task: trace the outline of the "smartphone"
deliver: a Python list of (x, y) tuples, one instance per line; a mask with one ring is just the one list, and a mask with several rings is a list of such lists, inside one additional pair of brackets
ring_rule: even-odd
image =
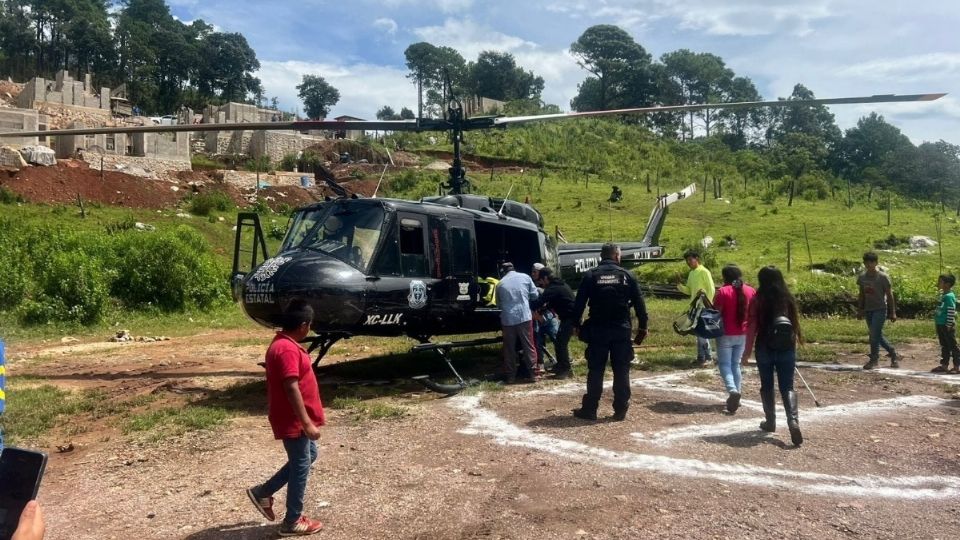
[(0, 452), (0, 540), (7, 540), (11, 538), (18, 525), (21, 513), (28, 502), (36, 498), (47, 461), (47, 454), (17, 448), (7, 447)]

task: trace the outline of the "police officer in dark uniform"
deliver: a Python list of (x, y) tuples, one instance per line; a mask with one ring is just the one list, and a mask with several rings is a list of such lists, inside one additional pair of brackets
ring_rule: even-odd
[[(639, 321), (639, 328), (633, 342), (639, 345), (647, 335), (648, 317), (638, 284), (633, 274), (619, 265), (621, 252), (618, 244), (608, 243), (602, 246), (600, 264), (586, 273), (577, 292), (573, 315), (573, 319), (578, 336), (587, 344), (586, 355), (588, 368), (587, 393), (583, 396), (581, 408), (572, 411), (574, 416), (586, 420), (596, 420), (608, 355), (613, 373), (614, 411), (613, 420), (620, 421), (625, 419), (631, 394), (629, 376), (629, 369), (632, 358), (630, 308), (632, 307)], [(581, 325), (580, 321), (588, 302), (590, 307), (589, 318)]]

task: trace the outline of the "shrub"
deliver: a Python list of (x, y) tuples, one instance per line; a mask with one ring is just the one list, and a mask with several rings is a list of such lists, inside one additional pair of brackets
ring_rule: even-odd
[(251, 158), (245, 161), (243, 166), (246, 171), (251, 172), (269, 172), (273, 170), (269, 156), (264, 155), (257, 158)]
[(155, 306), (165, 311), (180, 310), (193, 306), (205, 308), (226, 297), (228, 288), (224, 273), (217, 265), (204, 238), (196, 231), (186, 226), (181, 226), (173, 231), (147, 235), (139, 234), (125, 234), (115, 247), (114, 263), (117, 273), (112, 289), (113, 295), (130, 307)]
[(136, 225), (136, 221), (133, 216), (129, 216), (124, 219), (109, 223), (105, 225), (105, 229), (108, 234), (115, 234), (134, 229)]
[(402, 193), (408, 191), (418, 184), (419, 180), (416, 174), (410, 170), (406, 170), (389, 180), (389, 186), (392, 193)]
[(79, 249), (65, 252), (52, 252), (46, 254), (38, 285), (39, 290), (35, 298), (24, 303), (19, 313), (22, 322), (29, 324), (40, 324), (59, 320), (75, 322), (89, 325), (97, 322), (101, 319), (108, 304), (110, 272), (105, 271), (100, 260)]
[(836, 275), (846, 275), (850, 276), (855, 275), (860, 271), (861, 263), (856, 261), (838, 258), (833, 258), (824, 263), (814, 263), (811, 267), (811, 269), (815, 269)]
[(219, 191), (212, 191), (207, 193), (195, 194), (190, 200), (189, 211), (193, 214), (199, 216), (209, 216), (212, 211), (228, 211), (235, 208), (233, 201), (227, 194)]
[(6, 187), (0, 186), (0, 204), (12, 204), (21, 203), (25, 201), (20, 195), (13, 192), (7, 189)]
[(213, 170), (217, 170), (226, 168), (225, 164), (204, 154), (195, 154), (190, 157), (193, 171)]
[(268, 233), (268, 237), (278, 240), (282, 240), (285, 236), (287, 232), (287, 226), (272, 225)]
[(265, 199), (259, 197), (255, 202), (250, 205), (249, 209), (256, 213), (261, 215), (270, 213), (271, 211)]
[(28, 259), (25, 252), (17, 246), (6, 242), (0, 237), (0, 310), (16, 307), (27, 294), (32, 282), (28, 276), (29, 272), (25, 271), (24, 264)]
[(904, 237), (899, 237), (892, 233), (886, 238), (874, 241), (874, 249), (895, 249), (904, 245), (909, 245), (909, 237), (903, 236)]
[(293, 171), (297, 164), (297, 158), (296, 154), (285, 154), (281, 159), (277, 167), (279, 170), (286, 171)]

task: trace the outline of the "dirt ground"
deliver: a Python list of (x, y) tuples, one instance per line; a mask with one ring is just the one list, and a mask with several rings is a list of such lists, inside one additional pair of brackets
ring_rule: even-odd
[[(867, 373), (841, 365), (802, 368), (823, 407), (817, 408), (799, 382), (804, 445), (794, 449), (781, 417), (778, 433), (763, 435), (756, 429), (761, 415), (754, 367), (745, 369), (743, 408), (734, 416), (724, 414), (722, 387), (714, 371), (633, 372), (633, 400), (627, 421), (588, 423), (569, 417), (583, 390), (583, 378), (443, 398), (407, 385), (368, 399), (405, 408), (406, 416), (376, 420), (360, 418), (347, 409), (328, 409), (329, 425), (322, 429), (320, 456), (309, 481), (305, 512), (325, 522), (324, 538), (851, 538), (955, 538), (960, 520), (960, 405), (957, 379), (927, 375), (933, 344), (911, 345), (903, 369)], [(123, 538), (256, 539), (276, 537), (276, 525), (266, 523), (248, 502), (243, 489), (267, 478), (285, 459), (280, 445), (272, 439), (261, 394), (252, 391), (234, 419), (216, 430), (153, 441), (121, 434), (114, 422), (90, 421), (80, 429), (56, 431), (45, 449), (52, 453), (39, 498), (47, 511), (48, 538)], [(260, 380), (263, 371), (256, 365), (271, 334), (252, 329), (200, 334), (157, 343), (60, 343), (20, 348), (8, 343), (8, 376), (32, 375), (36, 382), (66, 388), (100, 388), (108, 400), (153, 392), (164, 403), (217, 402), (228, 387)], [(326, 400), (338, 392), (336, 369), (378, 351), (348, 342), (335, 347), (320, 382)], [(72, 442), (76, 449), (58, 454), (55, 445)], [(611, 413), (607, 389), (600, 416)]]

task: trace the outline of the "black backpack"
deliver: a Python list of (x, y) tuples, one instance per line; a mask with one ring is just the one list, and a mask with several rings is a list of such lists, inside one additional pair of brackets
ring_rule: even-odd
[(795, 337), (793, 325), (789, 318), (785, 316), (778, 316), (772, 321), (771, 325), (767, 328), (765, 341), (767, 348), (776, 351), (787, 351), (792, 350), (795, 346)]

